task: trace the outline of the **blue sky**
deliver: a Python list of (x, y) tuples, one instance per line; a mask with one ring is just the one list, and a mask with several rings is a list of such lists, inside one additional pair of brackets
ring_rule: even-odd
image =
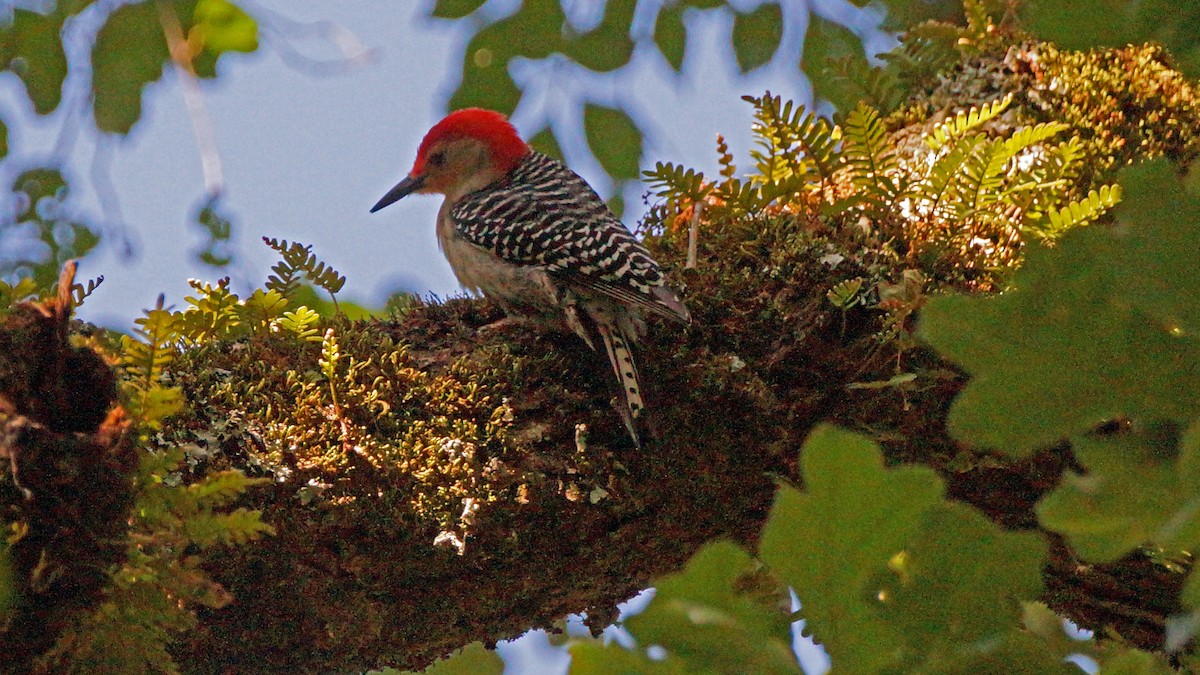
[[(260, 285), (275, 257), (258, 239), (264, 235), (312, 243), (318, 256), (349, 277), (344, 296), (378, 304), (393, 289), (449, 295), (459, 290), (436, 246), (433, 226), (439, 198), (417, 196), (372, 216), (367, 209), (408, 170), (423, 133), (445, 113), (444, 104), (457, 82), (457, 53), (467, 34), (454, 22), (422, 20), (426, 3), (339, 2), (335, 13), (328, 4), (259, 0), (242, 3), (268, 30), (258, 54), (225, 56), (219, 81), (203, 84), (203, 97), (214, 130), (224, 178), (226, 207), (235, 215), (234, 244), (238, 263), (220, 271), (194, 261), (204, 237), (188, 220), (204, 196), (204, 182), (192, 126), (177, 77), (171, 72), (144, 93), (144, 116), (128, 137), (96, 141), (84, 132), (76, 136), (69, 153), (82, 206), (110, 222), (121, 220), (135, 255), (123, 256), (122, 236), (111, 236), (104, 251), (85, 260), (81, 275), (105, 275), (105, 283), (80, 311), (83, 318), (122, 329), (162, 291), (169, 303), (182, 304), (189, 276), (211, 280), (229, 273), (242, 291)], [(748, 162), (750, 107), (739, 96), (765, 90), (806, 101), (809, 87), (796, 69), (805, 25), (791, 25), (774, 62), (743, 77), (729, 56), (728, 37), (732, 21), (726, 12), (692, 12), (688, 19), (689, 43), (682, 79), (676, 77), (656, 51), (639, 48), (631, 64), (614, 75), (600, 76), (560, 69), (548, 78), (526, 64), (512, 70), (532, 91), (513, 118), (520, 131), (529, 135), (541, 127), (544, 109), (550, 118), (567, 119), (581, 95), (628, 103), (651, 130), (642, 166), (668, 160), (715, 172), (714, 135), (724, 133), (740, 162)], [(0, 75), (0, 112), (11, 128), (10, 174), (30, 160), (46, 157), (61, 135), (62, 113), (40, 121), (14, 95), (16, 78)], [(328, 41), (296, 26), (334, 20), (371, 54), (366, 62), (322, 76), (288, 65), (279, 53), (294, 50), (322, 60), (341, 56)], [(610, 187), (578, 135), (563, 141), (568, 163), (606, 195)], [(97, 146), (110, 157), (107, 164), (121, 213), (102, 209), (89, 177)], [(627, 224), (641, 214), (641, 185), (626, 191)], [(513, 4), (507, 0), (493, 0), (489, 8)]]

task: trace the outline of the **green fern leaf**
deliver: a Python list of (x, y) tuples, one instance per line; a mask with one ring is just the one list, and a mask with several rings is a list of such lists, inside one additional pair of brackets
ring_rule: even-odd
[(261, 520), (261, 511), (240, 508), (228, 513), (214, 514), (195, 514), (183, 521), (184, 532), (189, 542), (203, 548), (218, 544), (242, 544), (256, 539), (264, 534), (274, 534), (274, 528)]
[(237, 499), (250, 487), (268, 482), (270, 479), (246, 477), (240, 470), (228, 470), (209, 475), (202, 481), (192, 484), (187, 487), (190, 496), (198, 506), (205, 508), (212, 508), (222, 506), (233, 502)]
[(269, 276), (264, 288), (276, 291), (286, 299), (294, 299), (302, 276), (319, 288), (326, 290), (331, 296), (335, 305), (337, 304), (336, 295), (344, 286), (346, 278), (313, 254), (311, 246), (267, 237), (263, 237), (263, 242), (281, 255), (281, 260), (272, 268), (273, 274)]
[(303, 341), (316, 342), (322, 342), (321, 331), (317, 328), (321, 315), (305, 306), (300, 306), (295, 312), (284, 312), (282, 316), (274, 321), (273, 326), (290, 332)]
[(1012, 100), (1012, 95), (1008, 94), (1003, 98), (988, 104), (978, 107), (973, 107), (966, 111), (961, 111), (951, 118), (931, 131), (925, 138), (926, 145), (931, 149), (937, 151), (994, 118), (1006, 109)]
[(1044, 241), (1052, 241), (1060, 237), (1071, 229), (1091, 223), (1120, 202), (1122, 194), (1120, 185), (1106, 185), (1097, 190), (1091, 190), (1085, 199), (1071, 202), (1059, 209), (1048, 212), (1044, 220), (1026, 226), (1027, 232)]
[(858, 198), (877, 215), (890, 214), (895, 204), (905, 192), (904, 187), (894, 178), (899, 171), (899, 163), (886, 136), (884, 125), (877, 110), (861, 103), (848, 114), (842, 128), (845, 141), (842, 153), (849, 172), (850, 181), (859, 189)]

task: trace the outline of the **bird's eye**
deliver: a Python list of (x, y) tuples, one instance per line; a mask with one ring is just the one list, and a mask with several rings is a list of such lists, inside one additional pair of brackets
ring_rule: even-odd
[(434, 153), (428, 158), (427, 163), (432, 166), (437, 167), (442, 166), (445, 162), (446, 157), (444, 152), (439, 152)]

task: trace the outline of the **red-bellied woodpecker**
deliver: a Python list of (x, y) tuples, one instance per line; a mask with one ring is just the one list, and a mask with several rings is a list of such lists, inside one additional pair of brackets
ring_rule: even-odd
[(373, 213), (411, 193), (444, 193), (437, 224), (438, 241), (461, 285), (494, 300), (511, 316), (537, 318), (555, 327), (570, 329), (595, 350), (597, 337), (605, 348), (619, 383), (622, 417), (635, 444), (639, 441), (634, 421), (645, 407), (631, 346), (645, 330), (645, 315), (651, 314), (686, 323), (691, 321), (687, 308), (667, 285), (657, 263), (581, 177), (553, 158), (532, 150), (500, 113), (479, 109), (455, 111), (431, 128), (421, 143), (411, 172), (371, 208)]

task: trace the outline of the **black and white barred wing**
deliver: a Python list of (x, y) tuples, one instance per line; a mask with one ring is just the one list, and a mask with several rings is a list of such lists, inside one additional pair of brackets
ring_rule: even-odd
[(533, 152), (514, 172), (508, 183), (476, 192), (463, 198), (450, 214), (457, 230), (462, 237), (512, 264), (540, 267), (566, 284), (584, 288), (677, 321), (689, 321), (687, 309), (669, 288), (665, 287), (662, 272), (646, 250), (610, 211), (599, 197), (579, 176), (554, 159)]

